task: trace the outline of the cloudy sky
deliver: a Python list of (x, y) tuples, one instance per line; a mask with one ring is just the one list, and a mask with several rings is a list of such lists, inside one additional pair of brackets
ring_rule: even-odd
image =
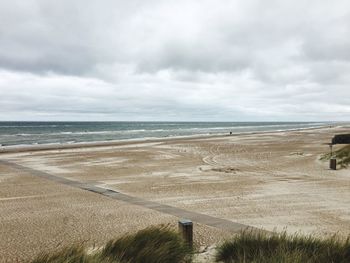
[(273, 1), (267, 0), (178, 0), (174, 1), (158, 0), (89, 0), (0, 0), (0, 120), (130, 120), (241, 121), (350, 120), (350, 2), (346, 0)]

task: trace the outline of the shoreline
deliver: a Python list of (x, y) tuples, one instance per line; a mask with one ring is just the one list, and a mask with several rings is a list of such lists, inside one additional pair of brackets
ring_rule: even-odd
[(336, 125), (329, 125), (325, 125), (312, 127), (296, 128), (292, 129), (263, 131), (239, 132), (234, 133), (230, 134), (225, 133), (205, 134), (200, 134), (180, 136), (175, 136), (147, 138), (140, 138), (119, 140), (99, 141), (69, 143), (32, 144), (30, 145), (22, 145), (0, 146), (0, 154), (27, 152), (71, 149), (103, 147), (121, 146), (137, 144), (144, 143), (156, 143), (165, 141), (178, 140), (203, 139), (220, 138), (228, 136), (255, 135), (261, 134), (276, 133), (299, 131), (314, 130), (330, 128), (348, 127), (348, 124)]
[[(350, 133), (350, 125), (342, 128), (336, 125), (290, 131), (274, 131), (227, 135), (198, 136), (190, 138), (162, 138), (157, 140), (137, 141), (115, 142), (113, 147), (109, 141), (97, 148), (95, 143), (85, 148), (81, 145), (66, 145), (74, 150), (52, 150), (52, 145), (47, 146), (49, 150), (4, 154), (0, 156), (0, 198), (0, 212), (3, 216), (0, 221), (5, 231), (0, 243), (1, 257), (15, 258), (20, 255), (20, 261), (27, 261), (42, 251), (51, 251), (64, 244), (87, 242), (88, 246), (100, 246), (112, 239), (154, 225), (172, 225), (176, 230), (179, 217), (152, 208), (155, 203), (169, 211), (169, 207), (204, 215), (269, 231), (310, 234), (320, 237), (330, 237), (339, 232), (344, 239), (350, 232), (350, 214), (349, 169), (330, 170), (328, 163), (319, 160), (320, 155), (329, 152), (328, 143), (335, 134)], [(194, 224), (194, 242), (199, 246), (211, 246), (232, 235), (230, 231), (202, 224), (195, 219)], [(104, 191), (108, 194), (134, 198), (138, 202), (132, 203), (87, 191), (61, 183), (75, 181), (74, 185), (86, 189), (89, 185), (93, 191)], [(149, 207), (145, 207), (137, 200), (147, 200)], [(53, 177), (58, 180), (46, 180)]]

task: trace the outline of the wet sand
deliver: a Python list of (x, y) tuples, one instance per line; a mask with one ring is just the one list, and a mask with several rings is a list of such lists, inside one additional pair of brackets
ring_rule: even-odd
[[(113, 145), (92, 145), (80, 148), (14, 152), (0, 154), (0, 159), (12, 162), (54, 175), (92, 184), (144, 199), (268, 230), (309, 233), (324, 236), (336, 233), (343, 236), (350, 234), (350, 169), (333, 171), (328, 169), (328, 163), (319, 161), (320, 155), (329, 151), (327, 144), (336, 133), (349, 133), (350, 128), (331, 128), (271, 133), (172, 139), (143, 142), (117, 143)], [(152, 225), (169, 224), (175, 228), (178, 218), (161, 212), (111, 199), (89, 192), (53, 182), (13, 168), (0, 163), (0, 262), (29, 260), (43, 250), (53, 250), (66, 245), (83, 242), (90, 246), (100, 246), (109, 239)], [(195, 224), (195, 240), (197, 245), (210, 245), (232, 234), (221, 229)]]

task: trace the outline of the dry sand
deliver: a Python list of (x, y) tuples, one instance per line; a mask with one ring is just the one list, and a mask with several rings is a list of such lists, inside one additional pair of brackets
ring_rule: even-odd
[[(345, 169), (334, 171), (328, 169), (328, 163), (319, 161), (320, 155), (329, 151), (327, 144), (336, 133), (349, 133), (350, 128), (336, 127), (310, 130), (197, 138), (158, 140), (152, 142), (124, 143), (111, 146), (4, 153), (0, 154), (0, 159), (16, 163), (55, 175), (93, 184), (149, 200), (269, 230), (309, 233), (325, 236), (337, 233), (343, 236), (350, 235), (350, 170)], [(178, 218), (148, 209), (107, 198), (93, 193), (52, 182), (12, 168), (0, 163), (0, 262), (27, 261), (43, 250), (52, 250), (74, 243), (84, 242), (90, 246), (100, 246), (109, 239), (152, 225), (169, 224), (175, 228)], [(208, 226), (195, 224), (195, 239), (197, 246), (209, 246), (232, 234)]]

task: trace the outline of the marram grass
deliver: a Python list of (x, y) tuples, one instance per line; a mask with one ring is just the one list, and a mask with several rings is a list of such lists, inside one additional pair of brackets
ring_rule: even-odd
[(217, 248), (216, 262), (233, 263), (301, 263), (341, 263), (350, 262), (350, 243), (349, 238), (345, 240), (338, 239), (336, 236), (326, 239), (320, 239), (310, 236), (302, 236), (297, 234), (289, 236), (285, 233), (275, 234), (267, 234), (260, 232), (254, 232), (248, 231), (236, 236), (231, 240), (225, 242)]
[(184, 262), (185, 259), (190, 259), (191, 254), (191, 250), (184, 242), (178, 234), (165, 228), (154, 228), (154, 227), (139, 231), (139, 232), (134, 235), (127, 236), (115, 240), (109, 241), (102, 251), (101, 256), (112, 260), (116, 259), (122, 262), (145, 263), (143, 262), (166, 263)]
[[(345, 168), (349, 166), (350, 164), (350, 145), (348, 145), (334, 152), (333, 155), (337, 160), (337, 164), (340, 165), (341, 168)], [(325, 154), (319, 159), (324, 160), (328, 160), (331, 158), (331, 154), (329, 153), (327, 154)]]
[(97, 252), (92, 254), (88, 254), (83, 246), (76, 246), (69, 248), (65, 248), (56, 253), (40, 255), (30, 263), (142, 263), (174, 263), (191, 262), (192, 251), (177, 233), (171, 230), (167, 227), (151, 227), (140, 231), (132, 235), (127, 235), (118, 239), (109, 241), (104, 248)]
[(84, 248), (81, 246), (75, 246), (71, 247), (68, 247), (61, 250), (55, 253), (49, 254), (43, 254), (39, 255), (36, 259), (31, 262), (33, 263), (76, 263), (81, 262), (79, 263), (92, 262), (89, 255), (87, 255)]
[[(274, 234), (268, 234), (260, 232), (247, 231), (235, 236), (217, 247), (216, 262), (231, 263), (343, 263), (350, 262), (350, 242), (349, 238), (345, 240), (337, 238), (336, 236), (325, 239), (320, 239), (312, 236), (288, 235), (286, 233)], [(104, 248), (94, 253), (88, 254), (83, 246), (77, 246), (63, 249), (56, 253), (42, 254), (30, 263), (147, 263), (176, 263), (191, 262), (193, 253), (190, 248), (186, 245), (178, 234), (166, 227), (150, 227), (135, 234), (125, 236), (121, 238), (109, 241)]]

